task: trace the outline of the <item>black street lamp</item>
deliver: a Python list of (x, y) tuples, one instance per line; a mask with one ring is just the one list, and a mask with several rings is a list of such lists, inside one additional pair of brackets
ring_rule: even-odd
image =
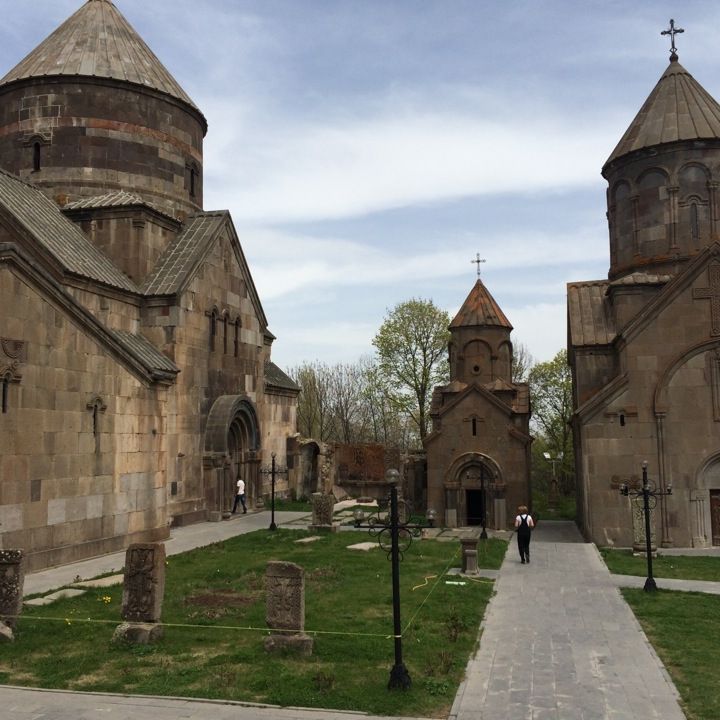
[(263, 474), (271, 476), (271, 523), (268, 530), (275, 531), (277, 528), (275, 521), (275, 480), (277, 474), (284, 474), (288, 471), (286, 467), (276, 467), (276, 453), (272, 451), (271, 458), (271, 467), (262, 469), (259, 471)]
[(643, 588), (647, 592), (652, 592), (657, 590), (657, 586), (654, 579), (652, 569), (651, 535), (650, 532), (650, 509), (656, 507), (658, 497), (666, 496), (672, 494), (672, 485), (668, 484), (667, 489), (663, 490), (658, 488), (648, 480), (647, 469), (648, 462), (643, 460), (642, 467), (642, 488), (638, 489), (630, 489), (627, 484), (620, 485), (620, 493), (625, 496), (631, 496), (637, 500), (641, 497), (643, 498), (643, 506), (646, 542), (647, 570), (647, 578)]
[[(395, 658), (387, 689), (409, 689), (412, 683), (409, 673), (403, 661), (402, 650), (402, 634), (400, 610), (400, 590), (399, 563), (403, 553), (410, 547), (413, 536), (417, 537), (426, 525), (414, 524), (409, 523), (409, 512), (405, 513), (404, 521), (400, 522), (398, 494), (399, 471), (390, 468), (386, 473), (386, 479), (390, 485), (390, 516), (380, 516), (380, 507), (374, 515), (365, 516), (357, 509), (354, 518), (355, 528), (367, 528), (372, 536), (377, 536), (381, 548), (385, 550), (391, 560), (394, 639)], [(388, 535), (390, 542), (388, 546)], [(403, 501), (407, 508), (407, 503)]]

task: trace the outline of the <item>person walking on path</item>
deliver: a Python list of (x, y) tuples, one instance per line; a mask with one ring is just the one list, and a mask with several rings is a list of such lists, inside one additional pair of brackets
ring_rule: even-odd
[(237, 487), (236, 494), (232, 511), (232, 514), (235, 514), (239, 503), (241, 504), (243, 509), (244, 515), (247, 511), (245, 500), (245, 483), (239, 475), (236, 483)]
[(522, 564), (530, 563), (529, 551), (531, 531), (534, 526), (533, 518), (528, 513), (528, 508), (524, 505), (518, 507), (518, 514), (515, 520), (515, 525), (517, 532), (517, 538), (518, 548)]

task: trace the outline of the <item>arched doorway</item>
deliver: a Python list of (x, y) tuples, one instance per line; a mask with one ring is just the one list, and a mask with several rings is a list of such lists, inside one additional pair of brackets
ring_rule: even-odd
[(488, 527), (499, 529), (505, 526), (505, 507), (504, 486), (502, 482), (500, 469), (496, 462), (482, 453), (466, 453), (455, 461), (447, 471), (445, 485), (445, 522), (448, 527), (479, 526), (484, 524)]
[(698, 488), (691, 493), (691, 505), (694, 505), (693, 522), (693, 546), (720, 546), (720, 455), (716, 455), (707, 462), (699, 473), (698, 482)]
[(256, 410), (251, 400), (245, 396), (222, 396), (215, 401), (209, 414), (205, 435), (204, 462), (204, 478), (205, 498), (209, 519), (219, 519), (230, 512), (234, 499), (237, 478), (242, 477), (246, 484), (246, 501), (249, 507), (254, 507), (258, 497), (258, 484), (260, 456), (260, 433)]

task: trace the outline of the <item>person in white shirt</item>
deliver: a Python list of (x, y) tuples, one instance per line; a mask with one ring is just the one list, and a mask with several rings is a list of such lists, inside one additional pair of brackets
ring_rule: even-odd
[(529, 550), (531, 531), (534, 526), (533, 518), (528, 513), (528, 508), (524, 505), (518, 507), (518, 514), (515, 520), (515, 525), (517, 532), (518, 549), (520, 554), (522, 564), (530, 563)]
[(247, 511), (245, 500), (245, 482), (238, 476), (236, 485), (237, 487), (236, 494), (232, 511), (232, 514), (235, 514), (239, 503), (241, 504), (243, 509), (243, 513), (246, 513)]

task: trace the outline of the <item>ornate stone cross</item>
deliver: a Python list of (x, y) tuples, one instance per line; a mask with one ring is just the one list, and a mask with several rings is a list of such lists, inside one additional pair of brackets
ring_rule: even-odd
[(486, 260), (485, 259), (481, 259), (479, 253), (476, 253), (476, 258), (475, 260), (471, 260), (471, 264), (472, 263), (477, 265), (477, 275), (479, 279), (481, 275), (481, 270), (480, 266), (481, 264), (486, 262)]
[(676, 28), (674, 23), (674, 19), (670, 19), (670, 28), (667, 30), (661, 31), (661, 35), (670, 35), (671, 39), (671, 54), (670, 59), (676, 61), (678, 58), (677, 53), (677, 49), (675, 45), (675, 35), (677, 34), (684, 33), (684, 29), (680, 28)]
[(714, 261), (708, 266), (709, 284), (709, 288), (697, 288), (693, 289), (693, 299), (709, 299), (711, 302), (711, 335), (715, 336), (720, 335), (720, 262)]

